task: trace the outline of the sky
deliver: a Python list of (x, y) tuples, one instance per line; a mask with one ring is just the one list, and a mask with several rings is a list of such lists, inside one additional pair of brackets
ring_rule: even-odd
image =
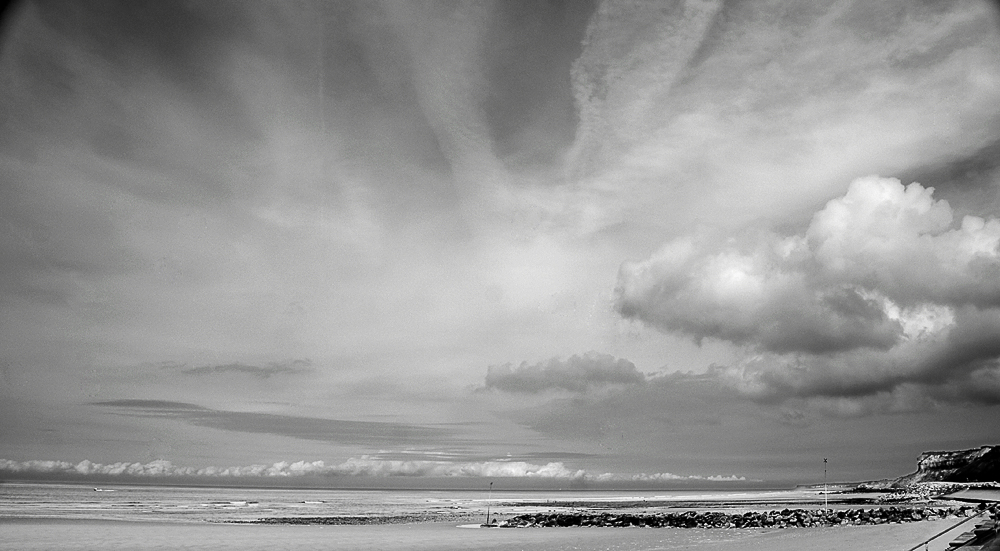
[(589, 487), (821, 482), (826, 457), (830, 480), (858, 481), (911, 473), (920, 452), (1000, 444), (1000, 86), (1000, 6), (987, 1), (419, 1), (23, 1), (6, 8), (0, 30), (0, 477), (137, 477), (149, 481), (319, 480), (327, 484), (509, 484)]

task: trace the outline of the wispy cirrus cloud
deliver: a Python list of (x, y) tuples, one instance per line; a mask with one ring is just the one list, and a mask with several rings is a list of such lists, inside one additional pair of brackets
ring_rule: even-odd
[(737, 232), (740, 225), (762, 219), (779, 221), (830, 197), (855, 177), (869, 173), (895, 174), (921, 166), (946, 164), (973, 156), (996, 140), (997, 54), (996, 10), (986, 2), (919, 4), (896, 0), (871, 4), (756, 2), (603, 3), (591, 19), (584, 51), (573, 65), (573, 85), (581, 118), (568, 169), (604, 193), (601, 211), (626, 223), (657, 224), (667, 233), (688, 231), (694, 222), (722, 225)]

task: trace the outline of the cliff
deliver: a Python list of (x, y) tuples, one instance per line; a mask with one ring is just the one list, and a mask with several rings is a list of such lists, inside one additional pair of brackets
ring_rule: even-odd
[(916, 472), (898, 478), (892, 481), (891, 487), (900, 488), (923, 482), (1000, 482), (1000, 446), (994, 445), (973, 449), (954, 451), (923, 452), (918, 459)]

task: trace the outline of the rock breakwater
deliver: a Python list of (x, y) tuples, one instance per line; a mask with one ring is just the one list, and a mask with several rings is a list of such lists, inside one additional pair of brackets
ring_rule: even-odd
[(887, 524), (972, 516), (977, 512), (977, 508), (970, 506), (952, 507), (894, 507), (829, 510), (788, 509), (767, 511), (752, 511), (743, 513), (707, 512), (681, 512), (625, 514), (572, 512), (522, 514), (500, 522), (499, 527), (566, 527), (571, 526), (624, 527), (719, 528), (781, 528)]

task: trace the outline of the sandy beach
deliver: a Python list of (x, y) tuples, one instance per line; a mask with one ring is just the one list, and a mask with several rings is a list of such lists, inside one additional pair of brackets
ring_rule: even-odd
[[(322, 526), (187, 524), (103, 521), (0, 520), (0, 549), (11, 551), (121, 549), (154, 550), (163, 549), (216, 550), (310, 550), (314, 549), (393, 550), (449, 550), (474, 549), (509, 551), (528, 549), (557, 551), (570, 550), (644, 551), (678, 549), (706, 551), (831, 551), (847, 549), (883, 549), (904, 550), (955, 524), (954, 520), (929, 521), (897, 525), (859, 526), (774, 530), (735, 530), (611, 528), (497, 529), (467, 529), (450, 522), (356, 526)], [(929, 551), (945, 550), (946, 539), (940, 539)]]
[[(481, 549), (502, 551), (515, 550), (651, 551), (671, 549), (813, 551), (849, 549), (909, 549), (938, 533), (974, 518), (978, 505), (944, 500), (932, 503), (878, 504), (879, 494), (838, 493), (828, 496), (829, 506), (814, 488), (766, 491), (678, 492), (496, 492), (489, 501), (480, 492), (300, 490), (118, 486), (99, 492), (81, 485), (8, 484), (0, 487), (0, 550), (182, 549), (209, 550), (339, 549), (392, 551)], [(502, 522), (533, 514), (595, 518), (646, 516), (694, 515), (705, 521), (738, 515), (792, 519), (796, 514), (815, 519), (843, 513), (847, 523), (835, 526), (791, 521), (765, 526), (728, 527), (730, 522), (702, 523), (693, 528), (602, 525), (553, 527), (540, 524), (519, 528), (481, 528), (487, 508)], [(927, 551), (944, 551), (951, 533), (927, 546)], [(940, 512), (914, 521), (915, 510)], [(868, 511), (866, 523), (854, 524), (858, 511)], [(875, 512), (891, 510), (898, 522)]]

